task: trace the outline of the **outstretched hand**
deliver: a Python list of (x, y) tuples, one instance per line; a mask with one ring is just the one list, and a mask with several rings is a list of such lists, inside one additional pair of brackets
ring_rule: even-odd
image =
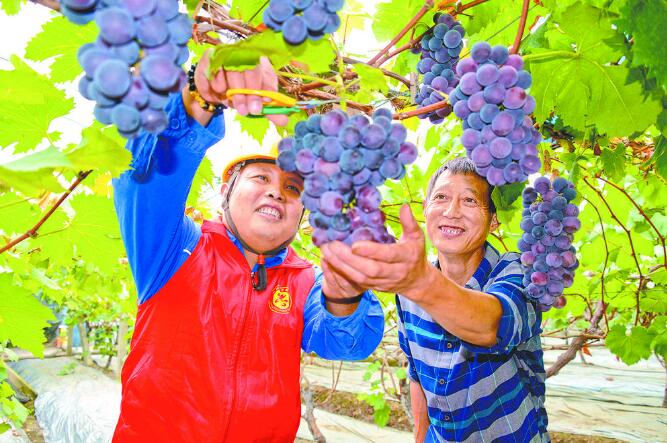
[(387, 292), (401, 293), (409, 297), (411, 291), (422, 288), (431, 269), (425, 254), (425, 238), (423, 233), (412, 213), (408, 204), (401, 207), (400, 218), (403, 234), (396, 244), (383, 244), (367, 241), (362, 241), (355, 243), (350, 247), (340, 242), (333, 242), (323, 245), (321, 249), (325, 260), (341, 274), (351, 282), (357, 285)]
[[(206, 51), (199, 62), (195, 72), (195, 84), (200, 95), (207, 101), (214, 104), (222, 104), (232, 107), (241, 115), (255, 114), (260, 115), (263, 107), (263, 101), (270, 101), (270, 99), (258, 96), (239, 94), (235, 95), (229, 100), (226, 96), (227, 89), (237, 89), (241, 88), (274, 91), (278, 91), (278, 78), (268, 58), (262, 56), (258, 65), (254, 69), (243, 71), (229, 71), (221, 69), (209, 79), (207, 74), (210, 66), (210, 58), (209, 51)], [(268, 115), (267, 117), (276, 125), (283, 126), (287, 124), (287, 115)]]

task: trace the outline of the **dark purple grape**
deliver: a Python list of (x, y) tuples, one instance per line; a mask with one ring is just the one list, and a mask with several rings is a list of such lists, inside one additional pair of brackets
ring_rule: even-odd
[(292, 45), (300, 45), (308, 36), (308, 28), (306, 20), (301, 16), (291, 16), (285, 20), (282, 26), (283, 37), (286, 42)]
[(98, 26), (100, 32), (100, 36), (108, 43), (114, 45), (120, 45), (128, 42), (136, 36), (137, 26), (134, 19), (131, 14), (124, 9), (117, 7), (110, 7), (97, 12), (95, 16), (95, 20)]

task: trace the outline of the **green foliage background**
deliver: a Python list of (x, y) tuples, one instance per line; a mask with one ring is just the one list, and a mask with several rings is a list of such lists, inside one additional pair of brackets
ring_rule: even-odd
[[(581, 264), (573, 287), (566, 291), (567, 307), (547, 313), (544, 330), (570, 329), (585, 330), (597, 305), (604, 301), (603, 317), (595, 330), (611, 351), (629, 365), (656, 354), (663, 362), (667, 355), (667, 273), (664, 236), (667, 232), (667, 140), (667, 48), (667, 2), (663, 0), (548, 0), (530, 5), (526, 33), (519, 49), (534, 80), (530, 91), (538, 103), (534, 116), (546, 140), (540, 147), (544, 174), (561, 175), (576, 183), (583, 227), (575, 239)], [(75, 57), (79, 46), (96, 38), (95, 25), (75, 26), (56, 14), (28, 44), (24, 58), (33, 61), (52, 60), (47, 76), (38, 73), (18, 55), (11, 56), (12, 69), (0, 71), (0, 155), (13, 160), (0, 163), (0, 244), (6, 243), (30, 229), (83, 170), (93, 172), (33, 236), (0, 256), (0, 355), (9, 343), (42, 354), (43, 329), (54, 316), (39, 300), (67, 309), (67, 323), (134, 318), (136, 296), (113, 210), (110, 180), (128, 167), (131, 158), (116, 130), (95, 123), (81, 131), (81, 143), (65, 145), (53, 121), (70, 113), (76, 104), (62, 89), (82, 74)], [(259, 55), (269, 55), (277, 67), (296, 59), (303, 64), (298, 71), (307, 81), (321, 75), (333, 78), (332, 92), (345, 99), (378, 106), (388, 103), (409, 105), (409, 91), (400, 83), (365, 64), (350, 65), (357, 78), (351, 82), (343, 81), (344, 64), (338, 54), (367, 61), (373, 54), (349, 54), (344, 43), (353, 29), (371, 29), (380, 47), (398, 33), (424, 3), (418, 0), (391, 0), (377, 3), (375, 15), (368, 14), (360, 1), (348, 0), (342, 15), (343, 25), (335, 36), (295, 48), (285, 45), (278, 34), (266, 32), (233, 46), (216, 48), (212, 65), (238, 69), (255, 63)], [(465, 153), (458, 140), (461, 125), (452, 114), (443, 125), (431, 126), (414, 118), (404, 121), (421, 150), (420, 159), (403, 180), (384, 187), (385, 209), (393, 232), (400, 234), (396, 216), (401, 202), (411, 202), (417, 215), (430, 173), (446, 160)], [(522, 1), (489, 0), (458, 16), (466, 30), (466, 48), (481, 40), (510, 46), (516, 34)], [(494, 194), (502, 224), (492, 241), (500, 250), (516, 250), (521, 186), (508, 186)], [(208, 160), (199, 170), (187, 204), (210, 216), (213, 212), (200, 192), (218, 184)], [(19, 424), (27, 414), (4, 381), (0, 386), (0, 414)], [(264, 0), (233, 0), (232, 15), (258, 25)], [(382, 65), (397, 74), (408, 77), (419, 57), (406, 51)], [(243, 130), (261, 141), (269, 128), (265, 121), (239, 118)], [(318, 250), (311, 245), (306, 225), (295, 243), (303, 255), (317, 262)], [(1, 0), (3, 12), (25, 18), (25, 0)], [(394, 321), (393, 296), (382, 294), (389, 325)], [(434, 10), (425, 15), (416, 28), (417, 36), (429, 26)], [(386, 411), (374, 396), (372, 400), (382, 421)], [(192, 44), (193, 53), (201, 53), (203, 48)], [(409, 41), (410, 32), (396, 46)], [(0, 364), (0, 382), (6, 376)], [(187, 1), (190, 12), (197, 2)], [(303, 115), (293, 116), (290, 127)]]

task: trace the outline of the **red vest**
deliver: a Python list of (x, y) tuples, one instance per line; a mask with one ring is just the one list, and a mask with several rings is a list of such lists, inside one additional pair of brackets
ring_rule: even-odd
[(314, 271), (311, 264), (298, 257), (291, 248), (281, 265), (267, 269), (267, 288), (260, 293), (252, 288), (249, 266), (243, 255), (228, 237), (224, 225), (208, 221), (202, 225), (202, 237), (192, 254), (164, 287), (139, 307), (130, 353), (123, 367), (121, 411), (113, 442), (198, 442), (294, 442), (300, 419), (300, 352), (303, 328), (304, 304), (314, 282)]

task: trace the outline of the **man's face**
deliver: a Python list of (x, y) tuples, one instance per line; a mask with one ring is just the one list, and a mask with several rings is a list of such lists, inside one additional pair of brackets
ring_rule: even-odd
[(447, 255), (465, 255), (475, 252), (483, 246), (490, 231), (497, 227), (496, 217), (491, 215), (488, 208), (488, 184), (481, 178), (472, 174), (454, 174), (446, 171), (438, 177), (424, 209), (427, 235), (432, 243), (440, 253)]
[[(303, 187), (303, 181), (297, 174), (284, 172), (274, 164), (262, 163), (254, 163), (243, 167), (233, 187), (229, 203), (231, 215), (240, 236), (253, 248), (260, 251), (267, 251), (276, 248), (293, 236), (297, 231), (303, 208), (300, 198)], [(227, 184), (223, 184), (222, 192), (224, 197), (229, 188)]]

